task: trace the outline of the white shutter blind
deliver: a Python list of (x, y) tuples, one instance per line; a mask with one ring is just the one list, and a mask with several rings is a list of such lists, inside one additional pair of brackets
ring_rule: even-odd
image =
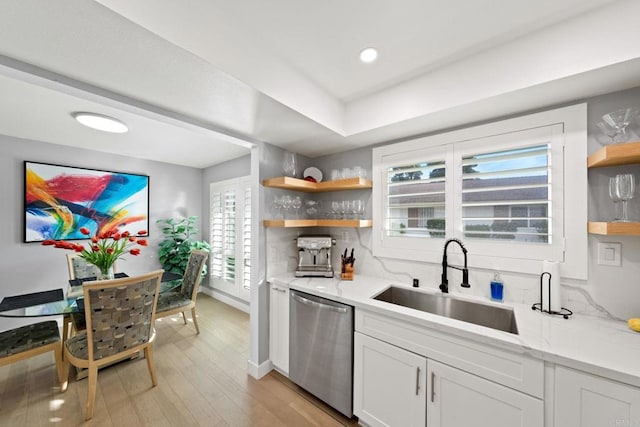
[(235, 213), (236, 209), (236, 195), (234, 190), (228, 190), (224, 192), (223, 206), (224, 210), (224, 225), (225, 233), (223, 257), (224, 257), (223, 270), (223, 280), (231, 282), (235, 281), (236, 271), (236, 255), (235, 251), (236, 237), (236, 218)]
[(218, 192), (213, 192), (212, 197), (211, 219), (212, 249), (212, 274), (214, 278), (232, 282), (235, 280), (235, 242), (236, 238), (235, 223), (235, 191), (232, 189), (225, 189)]
[(244, 289), (248, 290), (250, 289), (251, 273), (250, 275), (251, 265), (251, 187), (247, 186), (244, 190), (243, 228), (243, 242), (242, 246), (243, 250), (243, 268), (242, 272), (243, 278), (243, 285)]
[(211, 276), (217, 279), (222, 279), (223, 275), (223, 266), (222, 249), (224, 242), (223, 213), (222, 192), (211, 192), (211, 210), (210, 214), (211, 222), (211, 245), (212, 249), (210, 254), (211, 258)]
[(551, 190), (550, 143), (499, 151), (477, 153), (462, 158), (462, 224), (465, 238), (501, 240), (512, 240), (524, 242), (551, 243)]
[(386, 169), (387, 190), (385, 196), (386, 211), (385, 234), (389, 236), (443, 238), (445, 234), (445, 194), (446, 172), (445, 159), (432, 161), (398, 165)]
[(212, 249), (210, 258), (212, 279), (211, 283), (214, 288), (242, 299), (248, 300), (251, 280), (251, 230), (252, 226), (251, 215), (251, 181), (249, 176), (211, 184), (211, 241)]

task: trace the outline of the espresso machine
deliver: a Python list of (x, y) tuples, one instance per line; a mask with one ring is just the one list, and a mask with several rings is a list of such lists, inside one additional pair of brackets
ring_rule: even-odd
[(331, 263), (331, 248), (336, 244), (336, 240), (328, 235), (308, 235), (297, 237), (298, 263), (295, 273), (295, 277), (326, 277), (330, 278), (334, 276), (334, 272)]

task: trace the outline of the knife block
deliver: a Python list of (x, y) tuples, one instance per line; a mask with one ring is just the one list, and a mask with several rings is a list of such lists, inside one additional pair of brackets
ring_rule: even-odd
[(342, 280), (353, 280), (354, 274), (354, 267), (351, 265), (347, 264), (345, 265), (344, 265), (342, 270), (341, 277)]

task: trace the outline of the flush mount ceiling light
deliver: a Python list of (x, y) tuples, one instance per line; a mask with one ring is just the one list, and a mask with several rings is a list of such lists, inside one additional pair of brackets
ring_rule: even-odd
[(124, 133), (128, 131), (127, 125), (123, 122), (117, 119), (107, 116), (99, 114), (86, 112), (76, 112), (71, 115), (80, 123), (88, 127), (98, 130), (114, 133)]
[(370, 47), (362, 50), (360, 54), (360, 60), (364, 63), (370, 63), (376, 60), (378, 55), (377, 49)]

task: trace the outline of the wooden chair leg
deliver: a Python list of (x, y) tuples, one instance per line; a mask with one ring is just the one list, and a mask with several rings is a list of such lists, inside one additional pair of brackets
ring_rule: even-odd
[(68, 382), (70, 367), (70, 363), (67, 356), (62, 359), (61, 380), (61, 391), (64, 392), (67, 390)]
[(154, 362), (153, 357), (153, 349), (152, 345), (149, 345), (144, 348), (144, 353), (152, 381), (153, 387), (157, 386), (157, 379)]
[(62, 342), (66, 341), (69, 337), (69, 329), (71, 321), (69, 316), (64, 314), (63, 319), (63, 325)]
[(59, 341), (54, 348), (54, 353), (56, 368), (57, 375), (61, 390), (64, 391), (63, 388), (66, 389), (66, 380), (63, 373), (62, 349), (62, 347)]
[[(197, 334), (200, 334), (198, 322), (197, 323), (196, 310), (194, 306), (191, 310), (193, 322), (196, 329)], [(184, 312), (183, 313), (184, 315)]]
[(97, 383), (98, 370), (96, 366), (90, 366), (88, 369), (88, 386), (86, 410), (86, 415), (85, 420), (91, 419), (93, 415)]
[(183, 320), (185, 325), (187, 324), (187, 320), (185, 311), (182, 311)]

